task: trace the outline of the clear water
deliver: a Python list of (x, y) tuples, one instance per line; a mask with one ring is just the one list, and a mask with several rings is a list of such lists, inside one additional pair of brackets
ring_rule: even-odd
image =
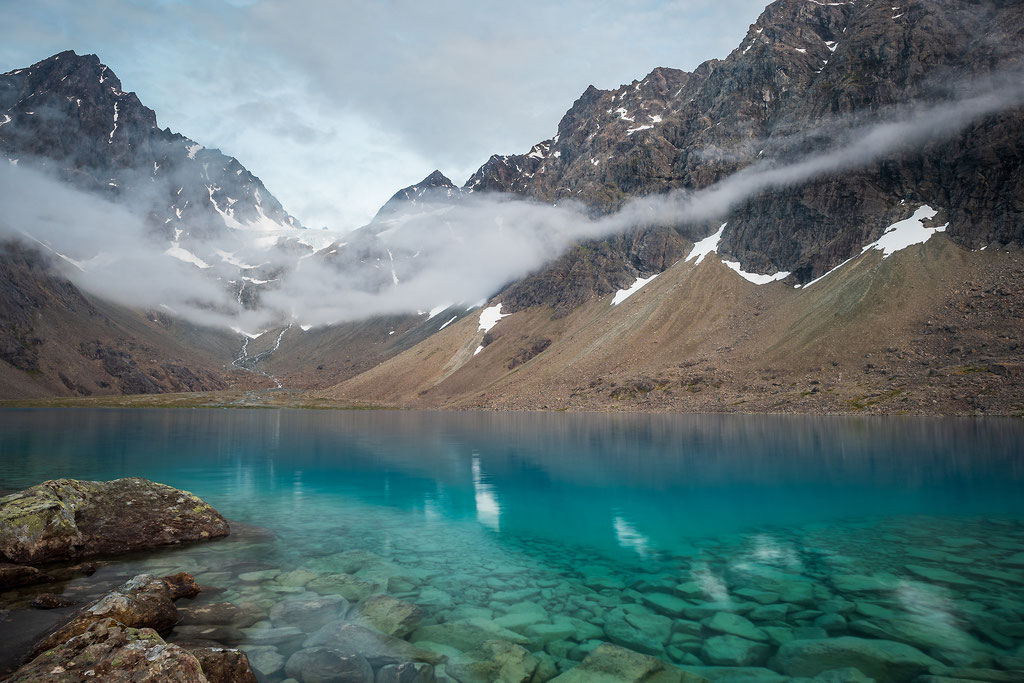
[[(231, 633), (242, 646), (271, 643), (285, 660), (303, 640), (263, 638), (258, 630), (282, 626), (268, 616), (277, 602), (316, 595), (299, 575), (273, 576), (301, 568), (318, 577), (348, 573), (424, 608), (424, 626), (440, 623), (513, 624), (524, 645), (565, 671), (602, 641), (615, 641), (687, 667), (738, 665), (757, 667), (767, 681), (777, 645), (789, 639), (852, 636), (905, 641), (947, 666), (1008, 670), (1024, 665), (1024, 426), (1020, 420), (609, 415), (243, 410), (46, 410), (0, 411), (0, 489), (16, 489), (61, 476), (95, 480), (137, 475), (193, 491), (235, 522), (270, 529), (272, 536), (246, 532), (233, 539), (121, 559), (65, 587), (72, 594), (90, 594), (140, 570), (163, 572), (186, 570), (224, 591), (198, 601), (252, 603), (267, 615), (254, 626)], [(720, 611), (746, 615), (767, 647), (739, 656), (708, 648), (708, 640), (722, 633), (706, 621)], [(46, 626), (45, 618), (22, 610), (27, 591), (0, 596), (12, 609), (6, 622)], [(440, 639), (443, 631), (429, 629), (410, 639)], [(308, 634), (320, 624), (298, 624)], [(280, 670), (263, 678), (281, 680)]]

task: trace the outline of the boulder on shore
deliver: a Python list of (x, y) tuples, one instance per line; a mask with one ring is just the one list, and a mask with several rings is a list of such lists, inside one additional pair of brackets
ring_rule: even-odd
[(139, 629), (127, 627), (111, 619), (104, 619), (94, 623), (84, 632), (41, 654), (15, 672), (8, 681), (12, 683), (67, 683), (90, 679), (114, 682), (156, 683), (166, 681), (186, 681), (205, 683), (210, 680), (204, 675), (200, 662), (188, 651), (175, 645), (168, 645), (154, 630), (147, 628)]
[(19, 492), (0, 498), (0, 559), (20, 564), (30, 564), (120, 553), (225, 536), (229, 533), (228, 523), (217, 511), (193, 494), (140, 478), (127, 478), (104, 482), (94, 482), (65, 479), (47, 481)]
[(85, 632), (95, 623), (109, 619), (127, 627), (151, 629), (165, 635), (178, 623), (180, 617), (173, 602), (171, 590), (164, 580), (148, 574), (140, 574), (121, 586), (82, 608), (66, 622), (41, 641), (35, 648), (33, 656), (55, 647)]

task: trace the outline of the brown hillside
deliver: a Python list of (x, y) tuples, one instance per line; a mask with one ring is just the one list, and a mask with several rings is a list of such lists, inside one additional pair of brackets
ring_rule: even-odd
[(760, 286), (747, 282), (711, 254), (699, 266), (680, 261), (618, 306), (610, 306), (611, 295), (594, 300), (563, 318), (553, 318), (551, 309), (536, 306), (500, 320), (490, 333), (493, 340), (477, 357), (471, 354), (483, 338), (474, 314), (367, 372), (318, 393), (320, 397), (420, 408), (447, 408), (694, 411), (943, 413), (948, 414), (995, 413), (1022, 414), (1024, 407), (1024, 352), (1020, 337), (1024, 327), (1024, 263), (1020, 249), (968, 252), (941, 234), (925, 244), (911, 247), (884, 259), (872, 250), (804, 290), (778, 282)]

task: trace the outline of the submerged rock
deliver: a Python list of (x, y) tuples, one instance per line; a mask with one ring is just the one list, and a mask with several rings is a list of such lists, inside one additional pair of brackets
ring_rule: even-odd
[(899, 642), (851, 637), (841, 637), (832, 639), (808, 640), (796, 640), (783, 644), (777, 652), (776, 659), (781, 669), (790, 676), (815, 676), (825, 671), (847, 667), (852, 667), (877, 680), (894, 681), (910, 680), (917, 676), (928, 672), (930, 667), (941, 666), (939, 662), (913, 647)]
[(44, 573), (33, 567), (22, 565), (6, 563), (0, 563), (0, 590), (4, 590), (16, 587), (51, 582), (57, 579), (49, 574)]
[(29, 606), (39, 609), (55, 609), (75, 606), (78, 602), (52, 593), (43, 593), (34, 597)]
[(400, 600), (385, 594), (380, 594), (369, 597), (362, 601), (354, 608), (349, 616), (348, 620), (377, 630), (388, 635), (399, 637), (404, 637), (416, 629), (422, 618), (422, 610), (414, 604)]
[(229, 533), (229, 525), (219, 513), (193, 494), (140, 478), (127, 478), (104, 482), (94, 482), (65, 479), (48, 481), (0, 499), (0, 556), (16, 563), (24, 564), (119, 553), (224, 536)]
[(714, 632), (738, 636), (749, 640), (762, 641), (768, 641), (767, 634), (744, 617), (727, 612), (720, 612), (702, 622), (705, 627)]
[(437, 665), (444, 660), (444, 656), (422, 648), (403, 640), (354, 624), (339, 621), (327, 624), (303, 642), (303, 648), (327, 647), (348, 654), (358, 654), (365, 658), (375, 667), (408, 662), (424, 662)]
[(757, 642), (733, 635), (720, 635), (707, 638), (704, 642), (702, 649), (702, 660), (715, 665), (744, 667), (757, 665), (763, 663), (770, 653), (770, 648), (766, 643)]
[(288, 676), (307, 683), (374, 683), (373, 669), (367, 660), (358, 654), (342, 652), (336, 649), (324, 647), (314, 647), (296, 651), (288, 660), (285, 669)]
[(529, 653), (525, 648), (510, 642), (498, 640), (491, 640), (483, 643), (473, 651), (452, 659), (445, 667), (445, 673), (461, 683), (489, 683), (493, 682), (510, 683), (527, 683), (531, 681), (539, 663), (538, 659)]
[(162, 683), (166, 681), (184, 681), (203, 683), (211, 680), (204, 674), (200, 662), (193, 654), (178, 646), (166, 644), (154, 630), (147, 628), (139, 629), (127, 627), (110, 619), (103, 619), (89, 625), (85, 631), (41, 654), (15, 672), (9, 680), (12, 683), (67, 683), (90, 679), (114, 682), (151, 683)]
[(265, 676), (272, 676), (280, 671), (284, 668), (285, 660), (275, 646), (244, 646), (244, 650), (253, 669)]
[(178, 608), (182, 625), (228, 625), (240, 628), (245, 628), (251, 626), (260, 620), (264, 615), (257, 606), (250, 603), (239, 605), (228, 602), (222, 602), (203, 605)]
[(695, 683), (707, 680), (699, 675), (684, 671), (656, 658), (606, 643), (601, 645), (586, 657), (580, 665), (550, 680), (559, 683), (653, 683)]
[(489, 640), (502, 640), (521, 645), (529, 644), (529, 639), (513, 631), (504, 628), (490, 620), (473, 618), (459, 621), (452, 621), (434, 625), (425, 626), (418, 629), (412, 635), (413, 642), (422, 641), (427, 641), (445, 644), (464, 652), (473, 650)]
[(436, 679), (433, 666), (423, 663), (404, 663), (395, 665), (388, 665), (380, 668), (376, 673), (375, 683), (435, 683)]
[(291, 598), (275, 604), (270, 613), (270, 620), (276, 626), (295, 626), (307, 632), (315, 631), (326, 624), (343, 616), (348, 609), (348, 602), (341, 596), (322, 596)]
[(380, 589), (380, 585), (369, 581), (365, 581), (349, 574), (330, 574), (309, 581), (304, 587), (308, 590), (323, 595), (336, 595), (342, 597), (351, 602), (356, 602), (364, 599)]

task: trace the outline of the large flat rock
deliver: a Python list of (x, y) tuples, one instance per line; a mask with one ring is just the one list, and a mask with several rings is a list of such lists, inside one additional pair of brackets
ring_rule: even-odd
[(64, 479), (47, 481), (19, 492), (0, 498), (0, 558), (21, 564), (28, 564), (120, 553), (225, 536), (229, 533), (228, 523), (215, 509), (191, 493), (140, 478), (127, 478), (104, 482), (95, 482)]

